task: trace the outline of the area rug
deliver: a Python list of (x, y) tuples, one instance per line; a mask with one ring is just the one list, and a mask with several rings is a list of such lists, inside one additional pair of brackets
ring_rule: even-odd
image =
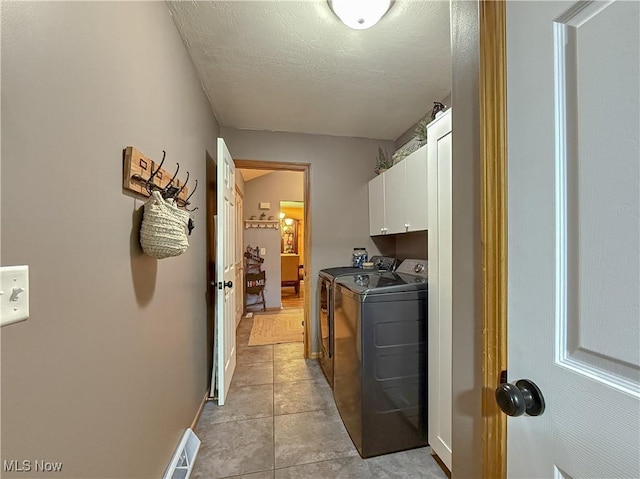
[(303, 309), (287, 309), (271, 314), (254, 314), (253, 323), (248, 345), (253, 346), (295, 342), (301, 342), (303, 339), (303, 328), (302, 323), (304, 319), (304, 314)]

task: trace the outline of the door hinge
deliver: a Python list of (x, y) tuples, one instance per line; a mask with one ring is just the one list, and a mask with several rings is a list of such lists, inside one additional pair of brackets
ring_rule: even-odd
[(507, 383), (507, 370), (503, 370), (500, 372), (498, 385)]

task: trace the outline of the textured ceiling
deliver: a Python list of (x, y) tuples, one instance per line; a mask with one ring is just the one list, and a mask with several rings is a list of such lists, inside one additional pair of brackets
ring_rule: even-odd
[(331, 11), (326, 1), (229, 1), (182, 1), (168, 2), (171, 13), (193, 60), (216, 117), (222, 126), (238, 128), (296, 132), (395, 140), (430, 110), (434, 101), (439, 101), (449, 95), (451, 74), (449, 19), (449, 1), (397, 0), (380, 23), (368, 30), (352, 30), (343, 25)]

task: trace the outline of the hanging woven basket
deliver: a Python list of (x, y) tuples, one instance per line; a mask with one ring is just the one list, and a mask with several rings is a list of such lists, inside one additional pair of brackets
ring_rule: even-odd
[(189, 213), (164, 200), (158, 191), (154, 191), (144, 206), (144, 215), (140, 232), (140, 243), (144, 252), (148, 255), (157, 259), (178, 256), (185, 252), (188, 248), (187, 226), (189, 219)]

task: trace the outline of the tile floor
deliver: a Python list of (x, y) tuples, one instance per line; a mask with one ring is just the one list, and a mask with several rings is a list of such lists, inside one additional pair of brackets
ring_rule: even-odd
[(377, 478), (446, 479), (446, 475), (429, 454), (428, 447), (366, 459), (360, 458), (344, 427), (332, 397), (332, 393), (316, 360), (304, 360), (302, 343), (247, 347), (253, 319), (243, 318), (237, 330), (238, 355), (236, 369), (225, 406), (218, 406), (213, 402), (207, 403), (196, 428), (196, 433), (202, 442), (191, 477), (195, 479), (235, 478), (256, 479), (365, 479)]

